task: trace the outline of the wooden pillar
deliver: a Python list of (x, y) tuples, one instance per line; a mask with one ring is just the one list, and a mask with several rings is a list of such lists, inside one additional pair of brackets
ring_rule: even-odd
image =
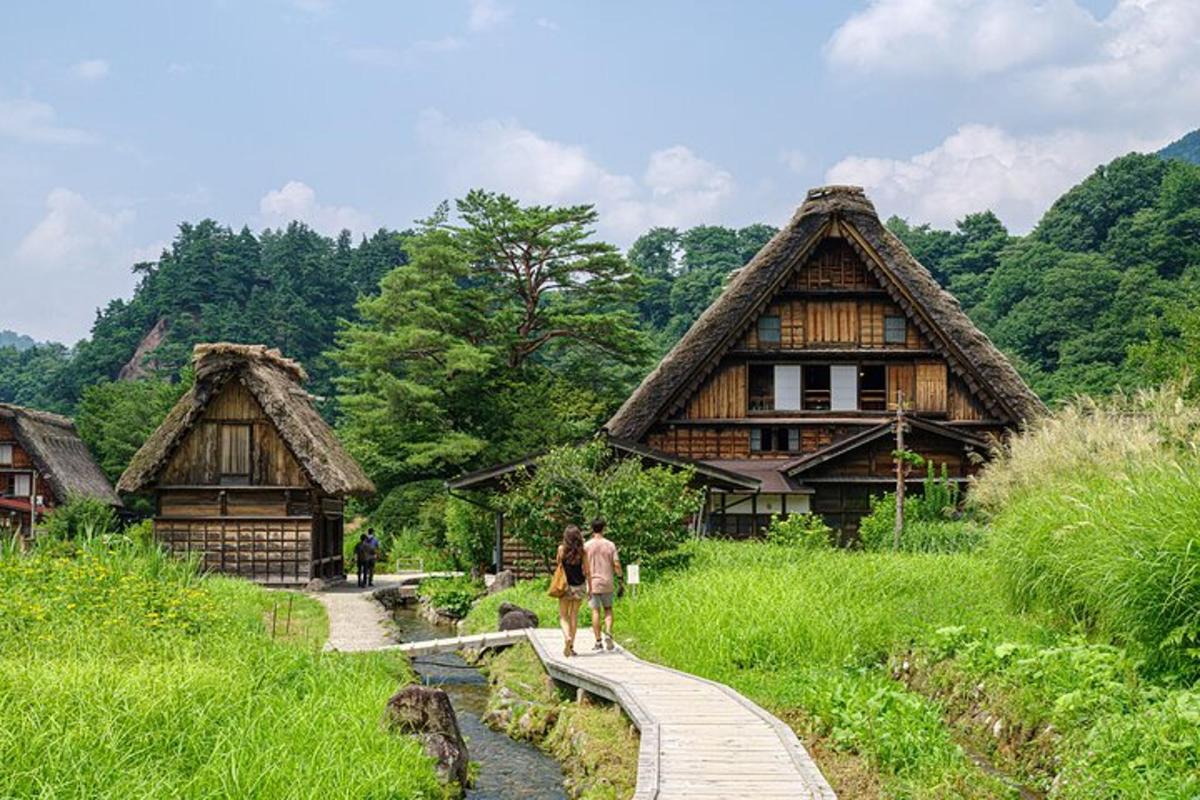
[(502, 511), (496, 511), (494, 516), (495, 522), (494, 559), (495, 572), (498, 573), (503, 570), (503, 541), (504, 515)]
[(751, 497), (751, 537), (758, 537), (759, 526), (758, 523), (757, 504), (758, 492), (756, 491)]

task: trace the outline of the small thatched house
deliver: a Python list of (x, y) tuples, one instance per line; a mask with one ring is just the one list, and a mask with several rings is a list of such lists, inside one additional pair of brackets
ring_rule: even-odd
[(157, 539), (177, 553), (200, 552), (206, 569), (241, 575), (265, 583), (299, 584), (316, 577), (329, 578), (343, 575), (343, 509), (346, 496), (372, 494), (374, 486), (318, 413), (302, 385), (308, 378), (300, 365), (263, 346), (222, 343), (197, 345), (193, 356), (195, 382), (134, 457), (116, 487), (123, 493), (151, 493), (155, 500), (154, 528)]
[[(696, 525), (712, 534), (739, 537), (757, 535), (773, 516), (812, 511), (852, 541), (871, 497), (896, 488), (897, 403), (906, 411), (905, 447), (946, 468), (951, 481), (966, 482), (989, 452), (991, 442), (1045, 409), (1009, 361), (968, 318), (957, 302), (883, 225), (860, 187), (832, 186), (812, 189), (792, 220), (754, 256), (605, 425), (604, 432), (617, 451), (635, 451), (643, 461), (690, 466), (706, 488), (707, 503)], [(496, 488), (510, 466), (464, 475), (450, 482), (451, 489)], [(508, 564), (502, 536), (500, 563)], [(923, 474), (909, 475), (916, 490)]]
[(92, 498), (119, 508), (121, 501), (79, 437), (71, 420), (58, 415), (7, 404), (0, 404), (0, 527), (28, 535), (42, 516), (71, 497)]

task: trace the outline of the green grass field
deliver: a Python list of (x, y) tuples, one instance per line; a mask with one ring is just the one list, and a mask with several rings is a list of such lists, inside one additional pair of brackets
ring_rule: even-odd
[[(442, 798), (431, 764), (414, 741), (384, 732), (381, 722), (385, 701), (410, 674), (403, 660), (321, 653), (325, 621), (320, 605), (302, 595), (292, 597), (292, 626), (285, 627), (287, 597), (235, 579), (196, 578), (187, 565), (126, 545), (111, 552), (96, 544), (71, 557), (45, 552), (0, 556), (0, 796), (54, 798), (329, 798)], [(270, 639), (270, 620), (278, 602), (277, 638)]]

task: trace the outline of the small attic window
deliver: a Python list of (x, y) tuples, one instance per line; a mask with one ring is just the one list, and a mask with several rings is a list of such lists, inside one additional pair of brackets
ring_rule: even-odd
[(907, 326), (906, 319), (902, 316), (886, 316), (884, 320), (884, 340), (885, 344), (904, 344), (907, 339)]
[(250, 483), (250, 472), (251, 426), (244, 424), (227, 424), (221, 424), (220, 455), (220, 483), (224, 485), (243, 485)]
[(0, 443), (0, 465), (11, 466), (13, 462), (13, 445), (9, 443)]
[(781, 321), (779, 315), (763, 315), (758, 318), (757, 325), (757, 334), (759, 343), (773, 344), (777, 344), (781, 342)]

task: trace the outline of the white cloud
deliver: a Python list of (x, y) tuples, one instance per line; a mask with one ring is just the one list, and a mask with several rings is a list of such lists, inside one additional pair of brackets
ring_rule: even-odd
[(298, 181), (290, 181), (280, 188), (267, 192), (260, 200), (259, 207), (264, 223), (270, 226), (283, 226), (294, 220), (303, 221), (316, 230), (329, 235), (335, 235), (345, 228), (357, 233), (367, 233), (374, 229), (375, 225), (370, 215), (349, 206), (331, 206), (318, 203), (315, 191), (305, 183)]
[(102, 59), (87, 59), (79, 62), (72, 66), (71, 71), (78, 78), (85, 81), (97, 81), (103, 79), (109, 74), (110, 66), (106, 60)]
[(539, 27), (547, 30), (556, 31), (560, 29), (559, 24), (553, 20), (545, 17), (540, 17), (536, 19), (535, 24)]
[(94, 137), (86, 131), (57, 124), (55, 111), (50, 105), (27, 99), (6, 100), (0, 99), (0, 137), (7, 137), (30, 143), (65, 144), (79, 144), (93, 141)]
[[(95, 205), (77, 192), (64, 188), (56, 188), (47, 195), (45, 213), (22, 238), (13, 252), (0, 260), (0, 272), (6, 275), (6, 291), (0, 294), (0, 317), (13, 329), (28, 332), (38, 338), (72, 342), (83, 336), (96, 308), (115, 296), (127, 294), (133, 288), (134, 278), (128, 269), (137, 257), (144, 259), (147, 250), (130, 246), (129, 233), (136, 214), (127, 208), (108, 210)], [(156, 257), (161, 247), (156, 247), (151, 256)]]
[(685, 146), (677, 145), (650, 153), (641, 178), (609, 171), (591, 157), (583, 147), (546, 138), (512, 120), (489, 119), (475, 124), (454, 124), (438, 111), (425, 111), (418, 122), (418, 138), (442, 174), (447, 190), (458, 195), (476, 187), (509, 193), (522, 202), (547, 204), (596, 203), (602, 229), (625, 244), (653, 225), (685, 226), (712, 220), (736, 191), (734, 179), (728, 172), (696, 155)]
[(1044, 106), (1070, 116), (1083, 113), (1126, 119), (1132, 123), (1166, 121), (1191, 128), (1196, 124), (1195, 110), (1200, 101), (1200, 4), (1192, 0), (1121, 0), (1102, 24), (1103, 37), (1098, 46), (1083, 59), (1058, 63), (1032, 71), (1026, 77), (1026, 87), (1043, 101)]
[(480, 32), (494, 27), (506, 20), (512, 13), (511, 9), (496, 0), (469, 0), (468, 29), (473, 32)]
[(832, 36), (825, 51), (833, 65), (866, 72), (882, 71), (895, 74), (948, 72), (969, 76), (998, 72), (1052, 58), (1057, 59), (1099, 37), (1099, 22), (1073, 0), (872, 0), (867, 8), (851, 16)]
[(1057, 197), (1092, 171), (1097, 165), (1127, 151), (1146, 147), (1146, 143), (1125, 135), (1108, 135), (1066, 130), (1045, 135), (1015, 136), (995, 127), (967, 124), (930, 150), (905, 159), (849, 157), (834, 165), (826, 174), (827, 182), (864, 185), (882, 216), (898, 214), (916, 222), (929, 222), (946, 228), (967, 213), (991, 209), (1014, 231), (1026, 232)]

